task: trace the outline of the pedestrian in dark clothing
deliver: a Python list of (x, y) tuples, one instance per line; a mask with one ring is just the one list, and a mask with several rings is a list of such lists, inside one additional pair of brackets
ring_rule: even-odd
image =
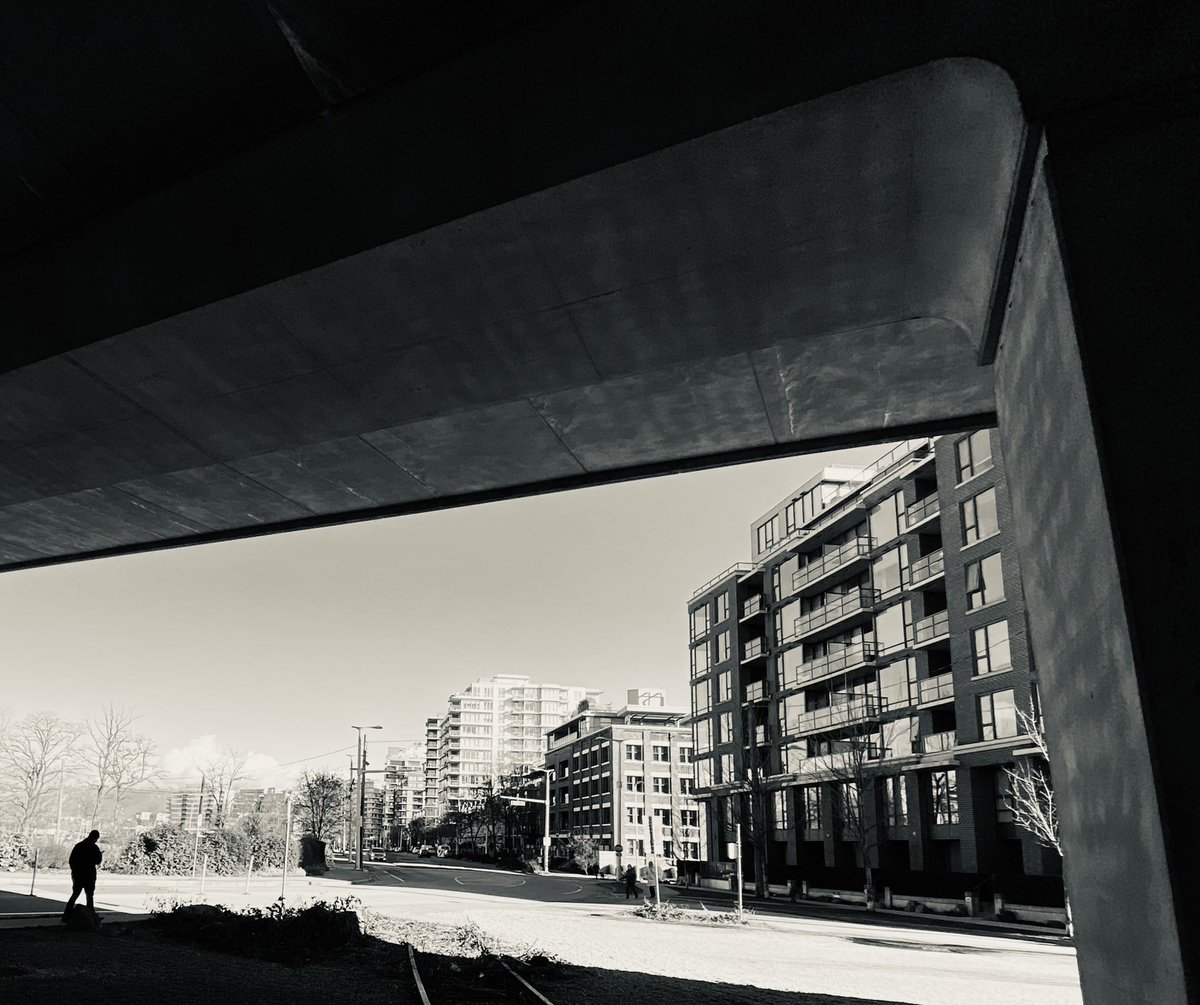
[(626, 899), (640, 895), (640, 890), (636, 881), (637, 877), (635, 868), (631, 865), (627, 867), (624, 874)]
[(72, 879), (72, 894), (64, 910), (63, 921), (66, 921), (81, 892), (86, 894), (87, 909), (95, 915), (94, 894), (97, 876), (97, 868), (102, 860), (102, 853), (98, 847), (99, 832), (93, 829), (86, 838), (74, 845), (69, 858), (69, 863)]

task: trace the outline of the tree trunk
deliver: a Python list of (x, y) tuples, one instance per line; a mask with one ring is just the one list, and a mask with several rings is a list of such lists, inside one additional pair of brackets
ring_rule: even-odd
[(866, 863), (866, 855), (864, 851), (864, 894), (866, 906), (869, 911), (874, 911), (876, 906), (876, 901), (873, 872), (872, 867)]

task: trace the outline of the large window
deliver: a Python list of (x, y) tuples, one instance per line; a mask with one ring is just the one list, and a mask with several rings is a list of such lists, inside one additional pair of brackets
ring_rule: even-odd
[(909, 680), (914, 666), (912, 659), (907, 659), (891, 664), (880, 669), (878, 674), (880, 698), (882, 708), (889, 711), (907, 706), (910, 702)]
[(626, 776), (625, 780), (626, 784), (625, 787), (628, 792), (644, 793), (644, 776), (639, 774), (631, 774)]
[(693, 678), (700, 676), (708, 672), (710, 668), (710, 655), (708, 642), (705, 642), (700, 645), (696, 646), (691, 649), (691, 672)]
[(771, 793), (772, 807), (772, 822), (776, 831), (787, 831), (789, 827), (788, 800), (786, 790), (776, 790)]
[(692, 690), (693, 698), (693, 714), (698, 715), (702, 715), (708, 712), (711, 706), (711, 680), (704, 680), (694, 685)]
[(733, 754), (721, 754), (720, 759), (721, 774), (720, 783), (727, 784), (735, 781), (736, 777), (733, 758)]
[(907, 550), (905, 546), (900, 546), (885, 553), (874, 561), (872, 567), (873, 586), (880, 598), (886, 598), (900, 591), (902, 586), (901, 575), (902, 567), (907, 564)]
[(1011, 781), (1004, 767), (1000, 767), (995, 771), (996, 793), (995, 803), (996, 819), (998, 823), (1013, 823), (1013, 815)]
[(890, 776), (883, 779), (883, 786), (884, 806), (886, 823), (888, 827), (900, 827), (907, 825), (907, 801), (905, 775)]
[[(680, 793), (687, 795), (694, 794), (697, 780), (686, 776), (679, 779), (680, 787)], [(711, 775), (711, 765), (707, 769), (710, 777)], [(703, 784), (710, 784), (711, 782), (711, 776), (709, 781)]]
[(993, 464), (990, 430), (985, 429), (973, 433), (956, 443), (958, 480), (960, 484), (966, 480), (991, 468)]
[(631, 804), (626, 806), (626, 818), (628, 823), (640, 825), (644, 823), (644, 808), (640, 805), (633, 805)]
[(697, 750), (701, 753), (711, 751), (712, 747), (712, 724), (710, 719), (703, 719), (693, 724), (693, 734)]
[(699, 813), (698, 809), (680, 809), (679, 814), (681, 827), (699, 827)]
[(709, 629), (709, 606), (707, 602), (692, 611), (691, 616), (691, 637), (694, 641), (706, 635)]
[(694, 756), (693, 747), (683, 746), (678, 747), (678, 759), (679, 763), (691, 763)]
[(731, 671), (725, 671), (718, 675), (718, 703), (730, 701), (732, 697), (732, 676)]
[(669, 776), (656, 776), (652, 777), (652, 784), (653, 792), (663, 794), (669, 794), (671, 790)]
[(930, 776), (933, 822), (938, 825), (957, 824), (959, 820), (956, 771), (952, 770), (934, 771)]
[(910, 640), (911, 612), (911, 602), (905, 602), (888, 607), (876, 614), (874, 628), (875, 643), (878, 653), (883, 654), (906, 648)]
[(721, 712), (718, 717), (718, 727), (715, 738), (717, 744), (730, 743), (734, 741), (733, 730), (732, 725), (733, 717), (731, 712)]
[(719, 624), (727, 619), (729, 615), (729, 595), (726, 591), (715, 598), (715, 616), (714, 621)]
[(974, 664), (974, 674), (977, 676), (1011, 669), (1011, 656), (1008, 623), (1005, 619), (974, 630), (972, 634), (972, 641)]
[(986, 740), (1016, 736), (1018, 732), (1013, 689), (1007, 689), (978, 697), (981, 739)]
[(904, 510), (903, 494), (896, 493), (883, 500), (869, 511), (869, 536), (875, 539), (876, 544), (884, 544), (896, 538), (900, 532), (900, 516)]
[(669, 745), (656, 745), (652, 745), (652, 757), (655, 762), (670, 762), (670, 749)]
[(968, 546), (994, 535), (999, 531), (996, 507), (996, 493), (994, 488), (989, 488), (965, 501), (961, 506), (963, 529), (963, 545)]
[(778, 538), (779, 524), (779, 516), (775, 515), (756, 528), (756, 543), (758, 552), (765, 552), (772, 548)]
[(966, 565), (967, 604), (969, 609), (976, 609), (1002, 600), (1005, 598), (1001, 554), (998, 552)]
[(643, 746), (640, 744), (627, 743), (625, 746), (627, 760), (639, 762), (643, 760)]
[(810, 831), (819, 831), (822, 826), (821, 803), (821, 789), (817, 786), (805, 786), (799, 790), (801, 794), (800, 805), (803, 815), (803, 828)]
[(791, 555), (771, 569), (772, 594), (775, 600), (780, 600), (795, 593), (793, 582), (794, 576), (799, 567), (799, 558), (795, 555)]
[(727, 630), (718, 634), (716, 641), (716, 662), (721, 663), (727, 661), (730, 656), (730, 632)]

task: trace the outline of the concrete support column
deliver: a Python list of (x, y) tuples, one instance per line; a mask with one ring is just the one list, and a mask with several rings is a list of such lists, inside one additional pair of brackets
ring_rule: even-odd
[[(1034, 181), (996, 362), (998, 415), (1028, 606), (1032, 645), (1051, 747), (1052, 772), (1060, 797), (1067, 886), (1074, 910), (1083, 992), (1087, 1005), (1178, 1005), (1188, 1000), (1198, 952), (1194, 780), (1197, 678), (1191, 671), (1196, 610), (1196, 566), (1183, 558), (1195, 541), (1196, 453), (1168, 449), (1173, 430), (1195, 429), (1194, 313), (1187, 324), (1178, 288), (1196, 228), (1184, 235), (1174, 216), (1194, 202), (1195, 122), (1186, 131), (1172, 124), (1153, 126), (1149, 137), (1118, 132), (1083, 141), (1077, 133), (1062, 138), (1063, 161), (1055, 164), (1055, 131)], [(1148, 157), (1147, 142), (1163, 148)]]

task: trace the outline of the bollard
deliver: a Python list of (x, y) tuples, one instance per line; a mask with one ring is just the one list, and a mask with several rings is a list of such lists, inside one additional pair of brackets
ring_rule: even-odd
[(968, 917), (974, 917), (976, 913), (975, 899), (973, 893), (967, 891), (964, 895), (964, 900)]
[(995, 920), (1001, 920), (1001, 917), (1005, 909), (1003, 895), (998, 892), (994, 894), (993, 907), (994, 905), (994, 916)]
[(883, 893), (883, 906), (887, 909), (891, 909), (893, 906), (893, 901), (892, 892), (889, 886), (885, 886)]
[(253, 853), (250, 857), (248, 867), (245, 886), (245, 892), (248, 896), (250, 888), (250, 879), (251, 879), (254, 862), (254, 856)]
[(208, 854), (204, 854), (200, 877), (200, 887), (199, 892), (202, 897), (204, 895), (205, 883), (207, 866), (209, 858)]

